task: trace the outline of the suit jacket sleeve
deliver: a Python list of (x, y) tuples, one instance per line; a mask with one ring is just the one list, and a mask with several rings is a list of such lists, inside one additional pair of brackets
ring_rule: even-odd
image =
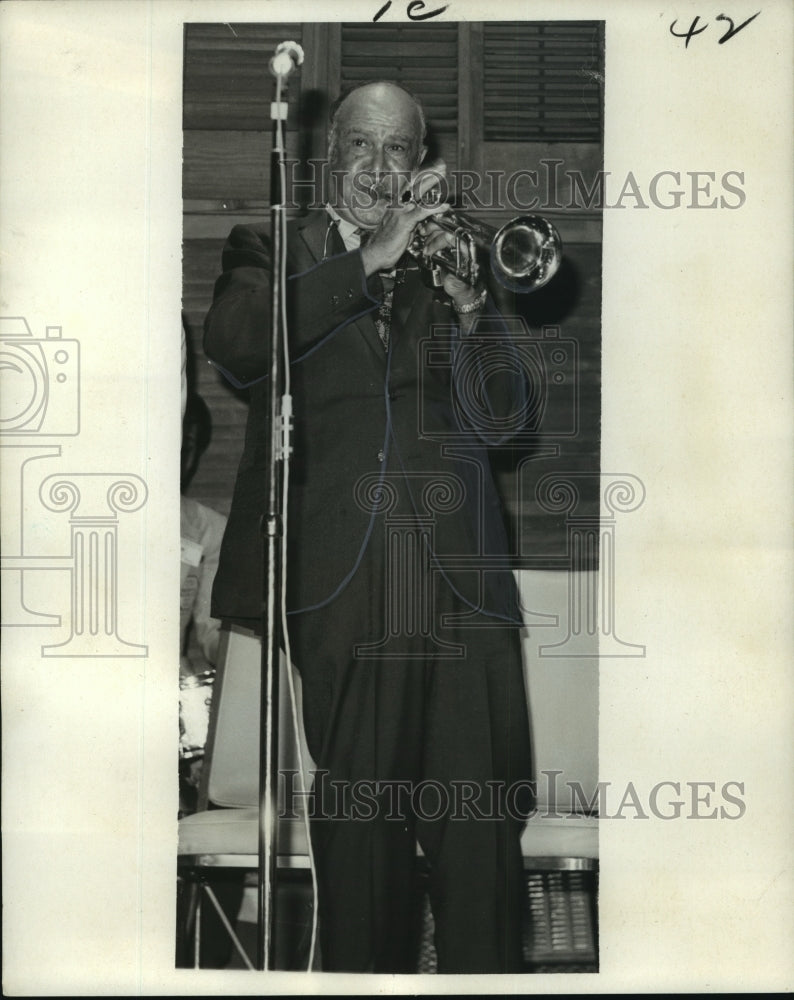
[[(224, 248), (222, 259), (223, 272), (216, 282), (212, 306), (205, 321), (204, 350), (211, 361), (236, 385), (243, 388), (267, 376), (270, 366), (271, 246), (269, 237), (263, 231), (247, 226), (235, 226)], [(288, 262), (287, 299), (288, 313), (295, 316), (294, 303), (300, 301), (301, 328), (289, 330), (293, 363), (354, 320), (378, 307), (377, 284), (367, 280), (362, 265), (360, 251), (334, 256), (300, 270)]]
[(533, 391), (538, 392), (534, 375), (536, 367), (529, 356), (533, 351), (531, 334), (522, 318), (514, 314), (509, 319), (503, 315), (490, 293), (481, 312), (468, 332), (460, 335), (454, 354), (452, 369), (452, 390), (455, 396), (457, 417), (489, 448), (506, 444), (518, 433), (529, 429), (527, 423), (532, 407)]

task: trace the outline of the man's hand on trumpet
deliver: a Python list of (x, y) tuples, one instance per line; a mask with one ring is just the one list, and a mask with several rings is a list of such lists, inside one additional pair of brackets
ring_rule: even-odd
[[(418, 230), (424, 240), (422, 253), (429, 263), (434, 254), (445, 251), (451, 251), (453, 257), (459, 252), (463, 271), (467, 268), (470, 258), (470, 251), (465, 240), (458, 240), (453, 233), (434, 223), (431, 218), (419, 223)], [(442, 286), (453, 302), (453, 306), (466, 308), (480, 297), (484, 286), (478, 281), (475, 287), (445, 270)]]
[(438, 204), (424, 200), (430, 191), (439, 187), (439, 179), (446, 176), (446, 167), (443, 161), (438, 161), (430, 167), (413, 175), (411, 179), (393, 173), (375, 181), (371, 189), (379, 198), (388, 199), (388, 204), (378, 225), (373, 227), (361, 226), (372, 233), (361, 252), (365, 272), (368, 276), (378, 271), (392, 269), (403, 255), (412, 239), (417, 226), (424, 220), (449, 208), (447, 203)]
[[(440, 196), (446, 177), (446, 164), (439, 160), (409, 179), (392, 174), (390, 178), (393, 184), (396, 178), (398, 188), (379, 224), (371, 230), (372, 234), (361, 252), (366, 275), (392, 268), (403, 255), (418, 230), (424, 239), (423, 256), (427, 258), (444, 249), (460, 252), (464, 262), (468, 261), (469, 251), (464, 242), (456, 251), (456, 240), (453, 234), (432, 222), (433, 216), (446, 212), (450, 207), (448, 202), (439, 202), (432, 197), (433, 193)], [(474, 287), (445, 271), (442, 286), (456, 307), (465, 309), (481, 297), (482, 287)]]

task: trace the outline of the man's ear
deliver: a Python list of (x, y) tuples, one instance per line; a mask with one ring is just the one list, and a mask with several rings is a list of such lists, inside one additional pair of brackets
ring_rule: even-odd
[(417, 161), (417, 165), (421, 165), (424, 160), (428, 150), (427, 146), (422, 146), (419, 152)]

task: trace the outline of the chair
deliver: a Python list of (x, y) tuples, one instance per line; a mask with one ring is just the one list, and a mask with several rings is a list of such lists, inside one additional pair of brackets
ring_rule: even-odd
[[(597, 971), (597, 919), (596, 904), (599, 849), (597, 816), (587, 806), (595, 800), (598, 784), (598, 635), (583, 635), (575, 655), (559, 655), (571, 624), (569, 598), (572, 583), (582, 587), (594, 585), (596, 571), (523, 570), (517, 575), (524, 608), (556, 615), (557, 625), (530, 626), (523, 643), (535, 777), (538, 783), (536, 809), (523, 830), (521, 841), (528, 895), (528, 926), (524, 946), (524, 959), (533, 971)], [(570, 785), (581, 786), (582, 796), (572, 794)]]
[[(178, 825), (178, 873), (189, 894), (179, 932), (184, 944), (193, 936), (193, 965), (199, 967), (203, 900), (210, 900), (246, 968), (254, 967), (233, 926), (225, 914), (210, 883), (210, 874), (231, 869), (258, 870), (259, 732), (260, 642), (253, 634), (237, 628), (222, 633), (198, 801), (198, 811), (181, 819)], [(279, 819), (277, 835), (277, 863), (280, 869), (308, 868), (308, 847), (302, 820)], [(279, 712), (280, 766), (297, 770), (291, 719), (287, 698), (282, 698)], [(281, 657), (281, 691), (287, 691), (285, 663)], [(301, 737), (305, 770), (312, 766), (305, 743)], [(297, 674), (295, 680), (300, 718), (300, 686)]]

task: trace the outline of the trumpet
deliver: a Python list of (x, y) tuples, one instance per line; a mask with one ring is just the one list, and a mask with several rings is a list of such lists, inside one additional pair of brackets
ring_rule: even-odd
[(477, 250), (489, 251), (491, 272), (499, 283), (514, 292), (524, 294), (537, 290), (547, 284), (558, 270), (562, 259), (562, 241), (555, 227), (545, 218), (534, 215), (517, 216), (499, 228), (482, 223), (462, 213), (451, 211), (431, 217), (431, 221), (454, 236), (455, 244), (424, 258), (425, 237), (417, 229), (408, 247), (408, 252), (426, 266), (429, 272), (429, 283), (436, 287), (441, 286), (446, 272), (473, 286), (479, 278), (480, 266), (477, 257)]

